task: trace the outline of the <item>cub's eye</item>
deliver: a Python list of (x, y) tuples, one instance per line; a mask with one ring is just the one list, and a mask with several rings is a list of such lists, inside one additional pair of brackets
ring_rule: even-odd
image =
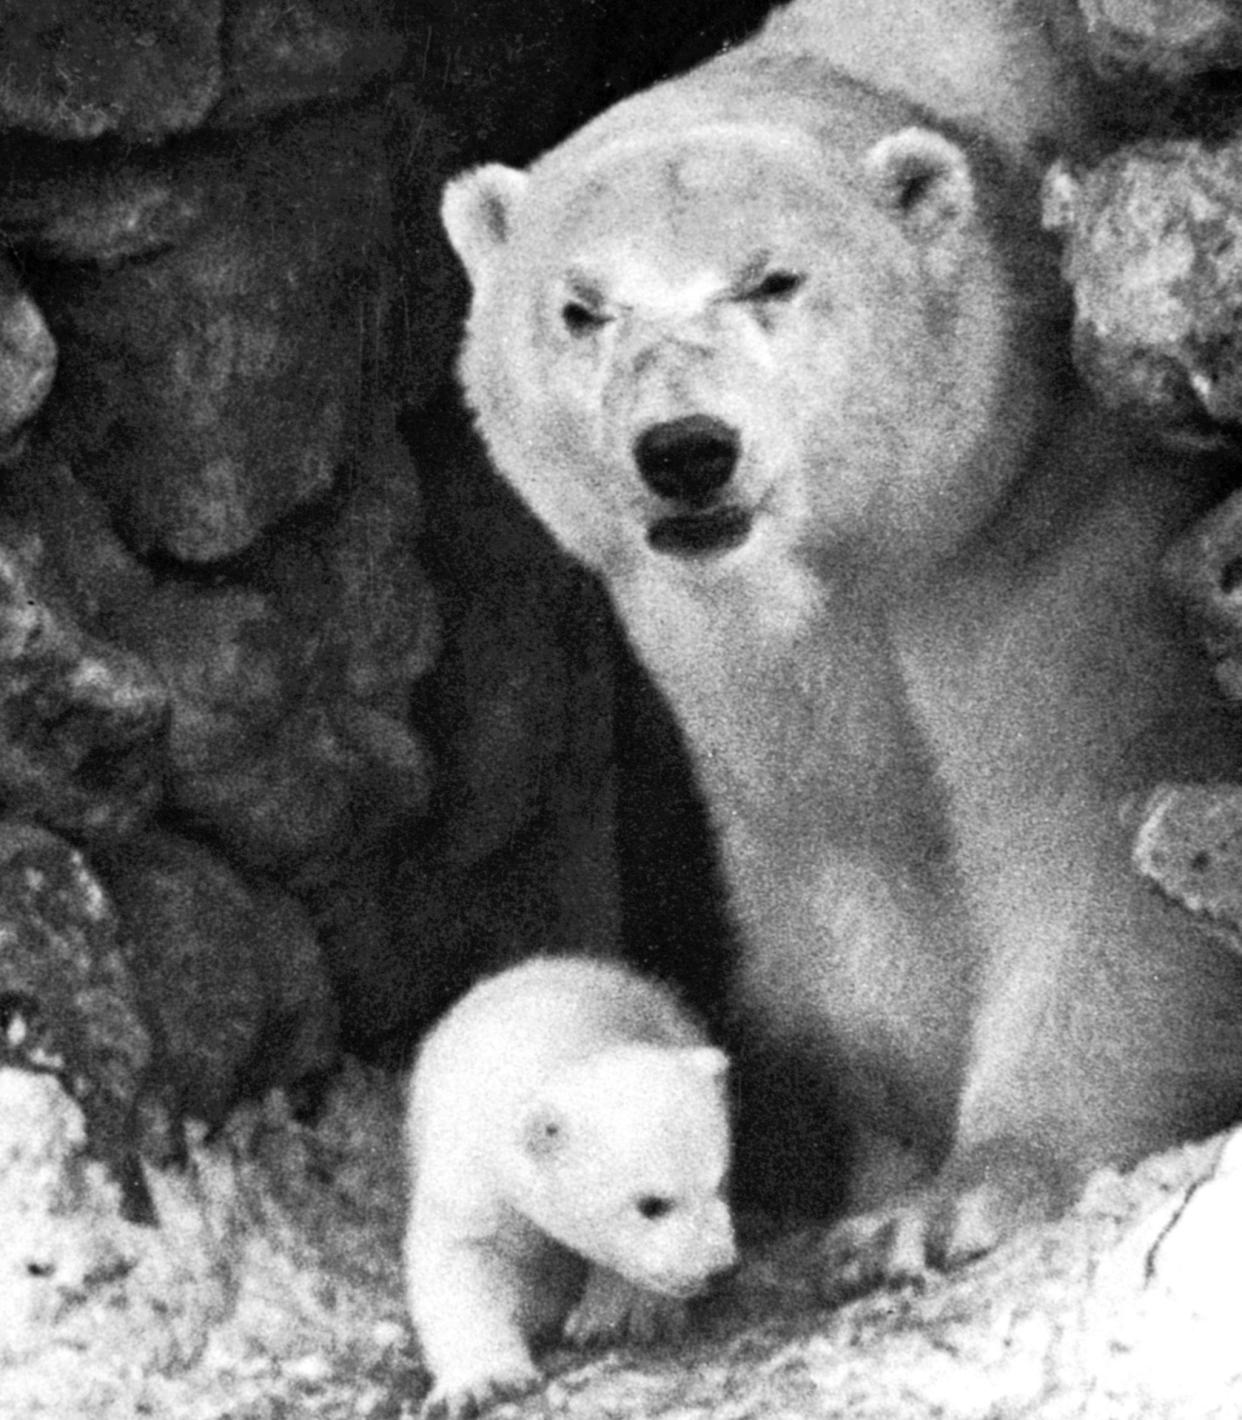
[(674, 1204), (672, 1199), (658, 1195), (643, 1195), (636, 1200), (636, 1209), (645, 1220), (656, 1220), (666, 1216), (673, 1210)]
[(609, 317), (596, 308), (578, 300), (571, 299), (562, 307), (561, 318), (568, 332), (575, 337), (592, 333), (608, 323)]
[(804, 285), (805, 277), (799, 273), (782, 269), (777, 269), (769, 272), (743, 294), (743, 299), (757, 302), (782, 301), (790, 298)]

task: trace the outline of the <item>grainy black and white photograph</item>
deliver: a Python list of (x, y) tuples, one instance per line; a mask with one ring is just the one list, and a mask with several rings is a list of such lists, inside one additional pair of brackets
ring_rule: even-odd
[(1237, 1420), (1242, 1403), (1242, 0), (0, 0), (0, 1420)]

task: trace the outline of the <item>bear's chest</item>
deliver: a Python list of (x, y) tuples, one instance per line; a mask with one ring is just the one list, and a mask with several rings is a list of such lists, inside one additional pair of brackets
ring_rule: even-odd
[(807, 580), (782, 586), (781, 577), (738, 577), (688, 587), (672, 578), (617, 595), (618, 607), (638, 653), (669, 700), (684, 731), (699, 777), (723, 833), (740, 817), (781, 842), (782, 851), (794, 852), (807, 822), (838, 823), (843, 833), (885, 836), (905, 813), (892, 814), (895, 800), (917, 815), (934, 776), (908, 709), (900, 673), (881, 616), (844, 594), (831, 596)]

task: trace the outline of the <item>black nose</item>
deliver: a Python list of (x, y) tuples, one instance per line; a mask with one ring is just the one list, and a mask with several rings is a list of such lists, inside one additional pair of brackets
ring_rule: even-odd
[(740, 448), (739, 436), (731, 426), (712, 416), (692, 415), (654, 425), (643, 432), (634, 443), (633, 455), (642, 478), (653, 491), (663, 498), (694, 504), (704, 504), (730, 480), (737, 464)]

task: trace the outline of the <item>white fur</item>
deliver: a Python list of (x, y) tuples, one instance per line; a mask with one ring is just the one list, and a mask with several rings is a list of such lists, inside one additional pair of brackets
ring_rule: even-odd
[[(1162, 547), (1200, 512), (1204, 495), (1067, 389), (1058, 301), (1028, 168), (1044, 141), (1084, 137), (1076, 83), (1048, 48), (1040, 18), (1065, 8), (1032, 0), (939, 0), (931, 6), (797, 0), (752, 44), (614, 108), (535, 164), (505, 214), (504, 235), (453, 234), (476, 291), (460, 373), (497, 466), (566, 548), (604, 576), (628, 634), (680, 719), (711, 811), (743, 947), (734, 1000), (773, 1049), (810, 1053), (843, 1096), (847, 1131), (891, 1134), (939, 1171), (937, 1185), (901, 1211), (901, 1253), (962, 1258), (1072, 1197), (1087, 1172), (1229, 1121), (1242, 1105), (1242, 968), (1147, 895), (1133, 876), (1118, 810), (1126, 795), (1161, 778), (1205, 776), (1234, 760), (1233, 733), (1216, 724), (1210, 682), (1162, 602), (1156, 570)], [(707, 506), (745, 516), (737, 543), (685, 556), (659, 543), (670, 517), (697, 511), (641, 476), (640, 437), (693, 415), (737, 432), (737, 465)], [(937, 105), (980, 126), (1000, 144), (989, 157), (927, 123), (908, 100)], [(446, 211), (478, 185), (505, 200), (488, 168), (450, 186)], [(594, 319), (569, 327), (563, 304), (585, 285)], [(754, 295), (763, 272), (802, 277), (772, 300)], [(879, 94), (824, 65), (826, 58), (892, 90)]]
[[(412, 1186), (404, 1256), (410, 1312), (435, 1386), (427, 1407), (449, 1416), (537, 1381), (530, 1341), (561, 1327), (569, 1340), (644, 1338), (679, 1317), (681, 1301), (735, 1259), (731, 1225), (723, 1190), (729, 1155), (723, 1054), (713, 1049), (668, 990), (617, 965), (592, 960), (543, 958), (530, 961), (476, 985), (434, 1028), (420, 1050), (410, 1083), (408, 1133)], [(644, 1216), (653, 1199), (664, 1212)]]

